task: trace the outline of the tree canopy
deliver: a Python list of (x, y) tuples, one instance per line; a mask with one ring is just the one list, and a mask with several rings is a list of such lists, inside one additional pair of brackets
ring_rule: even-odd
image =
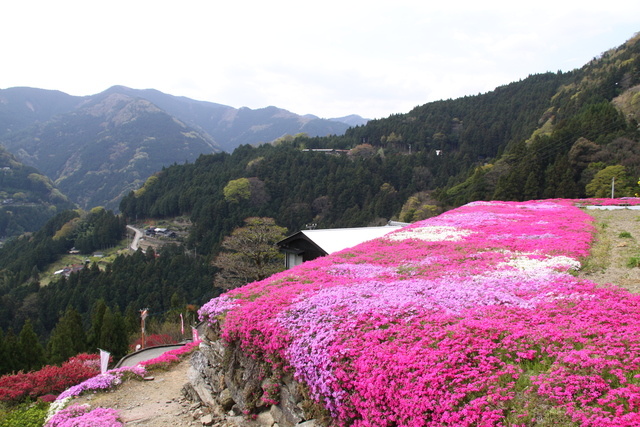
[(252, 217), (245, 219), (246, 226), (235, 229), (230, 236), (225, 237), (222, 246), (226, 251), (220, 253), (213, 261), (213, 265), (223, 270), (216, 275), (215, 282), (217, 286), (228, 289), (237, 287), (253, 281), (261, 280), (284, 269), (284, 257), (279, 251), (276, 243), (285, 237), (286, 229), (276, 225), (274, 219), (269, 218)]
[(615, 165), (611, 166), (608, 166), (596, 173), (595, 177), (593, 179), (586, 187), (586, 192), (588, 196), (599, 198), (611, 197), (612, 189), (614, 193), (614, 197), (630, 196), (631, 189), (629, 185), (630, 184), (627, 172), (625, 167), (621, 165)]

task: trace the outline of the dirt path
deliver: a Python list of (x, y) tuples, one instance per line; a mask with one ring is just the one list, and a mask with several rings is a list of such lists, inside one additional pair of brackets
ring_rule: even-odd
[(81, 404), (88, 403), (92, 409), (98, 407), (113, 408), (118, 410), (125, 425), (136, 426), (161, 427), (172, 426), (203, 426), (199, 419), (201, 414), (197, 408), (193, 408), (190, 402), (183, 398), (181, 392), (182, 387), (187, 381), (187, 370), (190, 365), (188, 359), (178, 364), (168, 371), (155, 371), (150, 374), (154, 379), (150, 381), (141, 381), (131, 380), (124, 383), (111, 392), (82, 396), (73, 402)]
[(592, 247), (591, 255), (584, 264), (579, 276), (602, 285), (613, 284), (623, 287), (634, 293), (640, 293), (640, 267), (627, 267), (627, 265), (631, 258), (636, 257), (640, 260), (640, 211), (624, 209), (625, 210), (587, 210), (587, 212), (595, 218), (597, 230), (596, 241)]

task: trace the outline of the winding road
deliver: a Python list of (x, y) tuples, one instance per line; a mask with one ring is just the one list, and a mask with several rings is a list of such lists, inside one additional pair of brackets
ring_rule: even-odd
[(133, 353), (131, 353), (125, 356), (117, 363), (116, 368), (127, 366), (134, 366), (141, 362), (159, 357), (166, 352), (171, 350), (178, 349), (184, 346), (186, 344), (182, 343), (180, 344), (155, 346), (139, 350)]
[(138, 250), (139, 244), (140, 239), (144, 236), (141, 230), (132, 226), (128, 225), (126, 227), (131, 230), (135, 233), (135, 235), (130, 246), (130, 250), (134, 251), (134, 252)]

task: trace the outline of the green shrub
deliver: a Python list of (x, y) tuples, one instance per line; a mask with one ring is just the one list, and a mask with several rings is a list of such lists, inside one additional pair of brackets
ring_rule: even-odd
[(634, 256), (636, 257), (631, 257), (627, 262), (627, 267), (632, 268), (640, 267), (640, 256)]
[(632, 236), (629, 232), (625, 231), (622, 231), (624, 232), (619, 233), (619, 238), (631, 238)]
[(50, 404), (41, 400), (36, 403), (26, 403), (19, 406), (15, 409), (4, 414), (0, 418), (0, 427), (39, 427), (43, 426), (47, 412)]

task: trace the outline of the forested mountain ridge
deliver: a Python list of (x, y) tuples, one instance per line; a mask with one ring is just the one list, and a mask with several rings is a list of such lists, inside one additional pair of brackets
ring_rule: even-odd
[[(485, 199), (521, 200), (545, 197), (579, 197), (596, 194), (589, 185), (598, 173), (606, 175), (609, 167), (622, 166), (632, 176), (640, 172), (640, 153), (637, 123), (634, 114), (640, 77), (640, 37), (636, 37), (576, 70), (535, 75), (500, 87), (488, 93), (428, 103), (403, 114), (398, 114), (349, 129), (343, 136), (306, 138), (302, 136), (276, 146), (240, 147), (231, 155), (202, 156), (192, 165), (173, 166), (164, 170), (139, 192), (128, 194), (119, 207), (128, 216), (166, 216), (190, 214), (195, 226), (189, 244), (199, 245), (202, 253), (216, 252), (219, 242), (247, 216), (271, 216), (292, 232), (313, 221), (320, 227), (361, 226), (398, 217), (402, 220), (415, 220), (447, 207)], [(632, 192), (632, 184), (621, 176), (619, 194)], [(348, 154), (328, 155), (313, 149), (350, 150)], [(225, 197), (225, 191), (240, 191), (245, 188), (244, 196), (236, 198)], [(625, 117), (618, 104), (629, 110)]]
[(156, 90), (137, 90), (115, 85), (98, 95), (75, 97), (60, 92), (29, 88), (13, 88), (0, 90), (0, 143), (26, 164), (36, 167), (56, 183), (65, 194), (85, 209), (100, 205), (116, 210), (120, 199), (128, 191), (138, 188), (152, 173), (176, 162), (193, 161), (199, 155), (225, 150), (231, 151), (238, 145), (273, 141), (284, 136), (302, 133), (313, 135), (341, 134), (349, 127), (346, 123), (318, 118), (314, 116), (301, 116), (276, 107), (270, 107), (254, 110), (247, 108), (236, 109), (228, 106), (165, 94)]
[(632, 195), (639, 190), (635, 184), (640, 174), (640, 134), (638, 126), (640, 115), (640, 35), (636, 34), (632, 39), (594, 59), (578, 70), (574, 70), (550, 98), (546, 109), (539, 119), (537, 127), (530, 137), (512, 141), (503, 155), (489, 164), (470, 170), (467, 179), (459, 185), (450, 185), (442, 199), (457, 205), (476, 199), (525, 200), (536, 198), (602, 196), (609, 195), (612, 176), (618, 176), (617, 196)]
[(430, 179), (427, 170), (420, 165), (435, 160), (428, 158), (425, 151), (415, 157), (392, 154), (383, 157), (371, 156), (367, 152), (332, 155), (300, 149), (300, 143), (296, 140), (275, 145), (241, 146), (231, 154), (222, 153), (201, 157), (192, 164), (171, 166), (149, 179), (142, 189), (123, 198), (119, 208), (124, 215), (133, 218), (190, 215), (193, 223), (189, 243), (196, 246), (201, 254), (215, 253), (223, 237), (242, 224), (244, 219), (251, 216), (273, 217), (291, 232), (296, 231), (313, 221), (321, 228), (339, 226), (346, 227), (385, 222), (399, 211), (403, 203), (414, 192), (426, 189)]
[[(234, 153), (200, 157), (194, 164), (173, 166), (165, 169), (139, 191), (124, 198), (120, 206), (121, 211), (130, 217), (158, 217), (190, 214), (194, 227), (190, 243), (199, 246), (199, 253), (215, 252), (219, 242), (248, 216), (271, 216), (293, 233), (312, 221), (322, 228), (358, 226), (384, 222), (399, 215), (402, 207), (415, 193), (423, 193), (415, 210), (437, 212), (437, 203), (424, 193), (447, 185), (484, 158), (494, 157), (512, 141), (529, 136), (536, 128), (539, 118), (547, 108), (548, 100), (568, 77), (551, 73), (529, 77), (522, 82), (511, 84), (484, 95), (434, 102), (415, 109), (409, 113), (371, 121), (367, 125), (349, 129), (344, 136), (307, 138), (301, 137), (274, 146), (240, 147)], [(224, 189), (232, 182), (244, 179), (249, 188), (249, 197), (236, 201), (225, 198)], [(328, 148), (351, 150), (348, 154), (327, 155), (323, 152), (303, 151)], [(400, 220), (413, 220), (409, 215)]]
[(343, 134), (348, 127), (365, 123), (367, 120), (355, 115), (338, 118), (322, 119), (312, 114), (300, 115), (272, 106), (258, 109), (238, 108), (212, 102), (194, 100), (183, 96), (170, 95), (154, 89), (134, 89), (123, 86), (114, 86), (101, 93), (87, 96), (72, 96), (59, 91), (22, 87), (11, 88), (0, 90), (0, 137), (25, 128), (35, 123), (42, 123), (52, 119), (57, 115), (67, 113), (83, 107), (88, 102), (114, 93), (147, 100), (187, 125), (196, 129), (203, 137), (214, 141), (218, 148), (230, 152), (238, 146), (244, 144), (256, 144), (270, 142), (285, 135), (294, 135), (302, 132), (312, 136), (335, 134)]
[(165, 94), (159, 91), (151, 89), (141, 90), (117, 86), (108, 89), (105, 93), (121, 93), (148, 100), (185, 123), (211, 136), (220, 146), (223, 151), (231, 152), (240, 145), (247, 144), (255, 144), (273, 141), (287, 134), (292, 135), (303, 133), (312, 136), (324, 136), (330, 134), (343, 134), (358, 116), (350, 116), (334, 119), (321, 119), (317, 116), (309, 115), (301, 116), (283, 109), (272, 106), (258, 109), (252, 109), (244, 107), (238, 109), (224, 105)]
[(25, 128), (37, 122), (46, 122), (56, 115), (68, 112), (80, 107), (87, 99), (87, 97), (77, 97), (58, 91), (24, 87), (15, 87), (6, 89), (0, 90), (0, 137), (5, 135)]
[(0, 237), (9, 237), (21, 234), (25, 232), (34, 232), (38, 230), (45, 224), (47, 220), (57, 212), (76, 207), (56, 187), (51, 180), (32, 167), (26, 166), (21, 163), (10, 153), (0, 146)]
[(146, 100), (115, 93), (92, 98), (79, 109), (59, 115), (44, 123), (37, 123), (25, 129), (11, 133), (0, 140), (1, 144), (14, 153), (25, 162), (37, 168), (54, 181), (61, 191), (84, 208), (103, 206), (112, 209), (117, 209), (120, 198), (131, 190), (137, 188), (152, 174), (164, 166), (177, 162), (192, 161), (202, 153), (210, 153), (216, 151), (213, 141), (209, 140)]

